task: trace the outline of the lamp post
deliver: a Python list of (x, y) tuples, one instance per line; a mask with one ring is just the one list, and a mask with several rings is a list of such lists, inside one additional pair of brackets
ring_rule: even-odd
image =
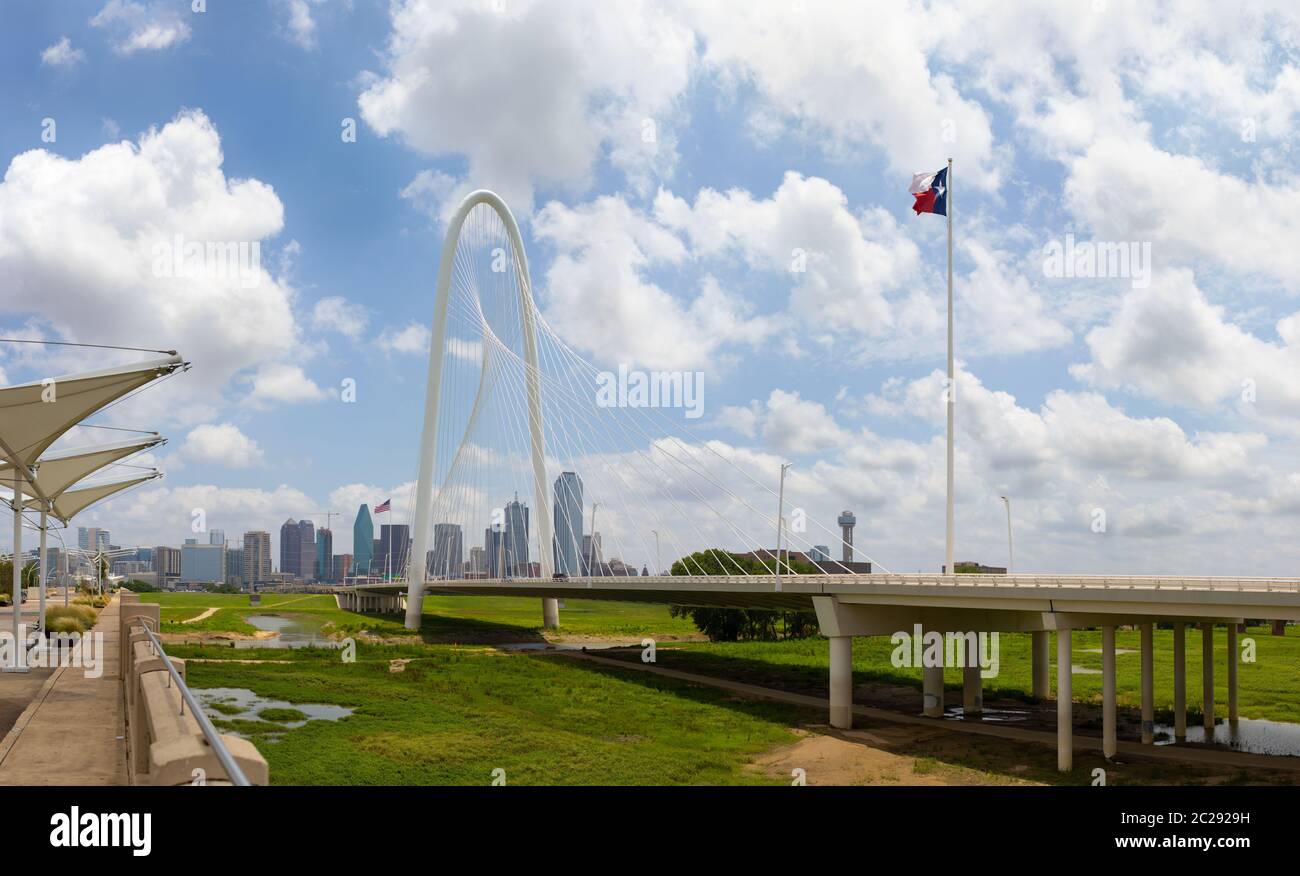
[(656, 575), (662, 575), (663, 573), (660, 555), (660, 549), (659, 534), (657, 530), (651, 530), (655, 538), (656, 570)]
[(783, 527), (783, 498), (785, 474), (788, 469), (793, 466), (793, 463), (783, 463), (780, 470), (777, 523), (776, 558), (776, 567), (775, 588), (778, 593), (781, 589), (781, 539)]
[(1008, 568), (1008, 574), (1014, 574), (1014, 556), (1012, 534), (1011, 511), (1011, 503), (1009, 497), (1005, 496), (1000, 497), (1006, 507), (1009, 557)]
[(596, 556), (597, 550), (596, 531), (595, 527), (596, 521), (596, 512), (600, 503), (593, 501), (592, 505), (590, 543), (590, 549), (587, 559), (588, 566), (587, 575), (590, 576), (594, 573), (592, 571), (596, 566)]

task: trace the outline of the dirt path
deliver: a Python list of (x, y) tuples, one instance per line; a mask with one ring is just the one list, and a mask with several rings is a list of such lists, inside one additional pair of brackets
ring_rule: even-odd
[(214, 615), (220, 608), (212, 607), (206, 609), (201, 613), (191, 618), (180, 621), (183, 624), (190, 624), (202, 621)]

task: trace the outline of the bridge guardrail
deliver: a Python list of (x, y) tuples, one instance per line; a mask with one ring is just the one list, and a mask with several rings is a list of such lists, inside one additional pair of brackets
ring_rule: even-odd
[(249, 740), (219, 733), (186, 683), (184, 660), (171, 660), (158, 638), (159, 612), (158, 604), (127, 603), (121, 622), (121, 670), (128, 725), (129, 769), (134, 784), (170, 785), (201, 784), (266, 785), (269, 780), (267, 762)]
[[(906, 574), (874, 572), (854, 575), (781, 574), (782, 584), (818, 582), (869, 586), (873, 585), (928, 586), (984, 588), (1025, 588), (1066, 587), (1086, 589), (1214, 591), (1300, 593), (1300, 579), (1271, 577), (1159, 576), (1023, 575), (977, 574)], [(592, 583), (636, 589), (647, 584), (660, 585), (664, 583), (730, 585), (775, 584), (773, 575), (719, 576), (642, 576), (573, 577), (563, 581), (539, 578), (492, 579), (432, 579), (425, 582), (426, 586), (451, 589), (487, 585), (549, 587), (560, 589), (586, 588)], [(353, 586), (357, 590), (391, 588), (405, 582)]]

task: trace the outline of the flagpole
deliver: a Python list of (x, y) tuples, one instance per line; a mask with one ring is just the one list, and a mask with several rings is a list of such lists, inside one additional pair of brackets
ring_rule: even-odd
[(951, 574), (955, 572), (954, 563), (954, 421), (955, 399), (953, 273), (953, 227), (952, 170), (953, 160), (949, 157), (946, 177), (945, 210), (947, 221), (947, 252), (948, 258), (947, 281), (947, 372), (948, 376), (947, 409), (947, 427), (946, 472), (947, 476), (945, 573)]

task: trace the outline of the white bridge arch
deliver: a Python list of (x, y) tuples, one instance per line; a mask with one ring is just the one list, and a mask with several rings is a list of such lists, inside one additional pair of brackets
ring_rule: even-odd
[[(410, 557), (407, 563), (407, 590), (406, 629), (416, 630), (420, 628), (425, 580), (425, 558), (430, 549), (433, 503), (433, 482), (437, 443), (442, 368), (447, 341), (448, 306), (455, 253), (466, 218), (476, 206), (485, 205), (498, 215), (508, 235), (520, 302), (530, 452), (534, 485), (535, 512), (540, 545), (539, 560), (542, 578), (550, 578), (553, 573), (551, 552), (552, 530), (545, 466), (545, 443), (540, 392), (540, 370), (537, 351), (536, 322), (527, 259), (517, 224), (507, 205), (496, 193), (481, 189), (468, 194), (451, 219), (442, 249), (431, 335), (416, 494), (416, 505)], [(544, 625), (549, 628), (558, 627), (558, 601), (554, 598), (543, 598)], [(479, 385), (474, 406), (481, 400), (486, 372)]]

